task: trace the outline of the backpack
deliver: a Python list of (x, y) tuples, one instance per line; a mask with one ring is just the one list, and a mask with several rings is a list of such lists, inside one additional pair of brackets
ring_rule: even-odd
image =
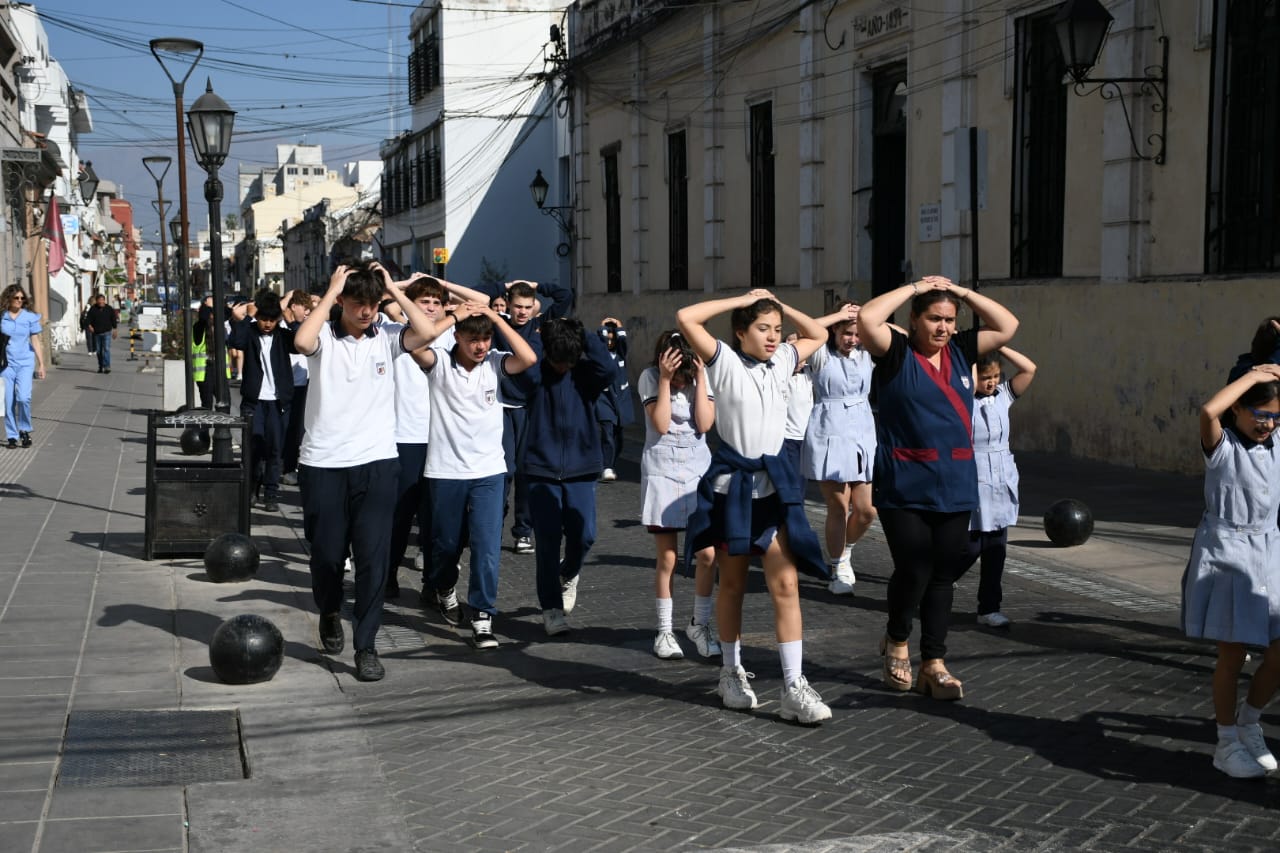
[(0, 372), (8, 368), (8, 359), (7, 348), (10, 338), (8, 334), (0, 332)]

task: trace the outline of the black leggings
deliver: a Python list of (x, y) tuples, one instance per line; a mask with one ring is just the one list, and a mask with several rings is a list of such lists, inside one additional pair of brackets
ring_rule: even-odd
[(969, 512), (944, 513), (909, 509), (881, 508), (878, 515), (892, 555), (894, 570), (889, 582), (887, 596), (888, 612), (887, 635), (898, 644), (908, 640), (912, 630), (912, 621), (918, 608), (921, 626), (921, 653), (924, 660), (945, 658), (946, 638), (953, 594), (953, 582), (968, 547)]

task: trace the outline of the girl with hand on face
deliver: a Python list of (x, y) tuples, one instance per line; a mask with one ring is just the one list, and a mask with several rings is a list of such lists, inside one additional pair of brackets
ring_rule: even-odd
[[(888, 622), (880, 653), (884, 654), (883, 681), (892, 689), (905, 691), (913, 689), (938, 699), (962, 699), (962, 684), (945, 667), (946, 639), (955, 573), (967, 549), (970, 513), (978, 506), (978, 486), (972, 438), (973, 383), (970, 366), (977, 357), (1009, 342), (1017, 328), (1018, 319), (996, 302), (936, 275), (882, 294), (866, 303), (858, 315), (859, 340), (874, 359), (878, 412), (874, 500), (895, 566), (887, 588)], [(917, 609), (921, 624), (921, 664), (917, 680), (913, 678), (908, 643)], [(984, 328), (956, 333), (956, 316), (961, 303), (969, 305)], [(888, 317), (910, 300), (908, 333), (891, 327)]]

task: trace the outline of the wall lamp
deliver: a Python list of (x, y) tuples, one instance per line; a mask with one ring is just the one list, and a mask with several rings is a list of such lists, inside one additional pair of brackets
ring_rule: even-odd
[(535, 205), (545, 215), (551, 216), (559, 225), (567, 238), (556, 247), (556, 254), (560, 257), (567, 257), (571, 251), (571, 243), (573, 239), (573, 229), (571, 215), (573, 210), (572, 206), (545, 206), (549, 185), (539, 168), (534, 179), (529, 186)]
[[(1114, 19), (1099, 0), (1067, 0), (1059, 8), (1053, 20), (1068, 73), (1074, 83), (1076, 94), (1086, 94), (1086, 87), (1094, 84), (1104, 100), (1119, 99), (1134, 153), (1139, 159), (1161, 165), (1165, 163), (1168, 116), (1167, 101), (1169, 39), (1162, 35), (1157, 39), (1161, 49), (1160, 65), (1146, 66), (1144, 77), (1090, 78), (1088, 74), (1098, 60), (1105, 39)], [(1152, 96), (1151, 111), (1160, 117), (1160, 131), (1148, 134), (1146, 144), (1151, 147), (1152, 154), (1144, 154), (1136, 137), (1125, 94), (1119, 84), (1137, 84), (1137, 94)]]

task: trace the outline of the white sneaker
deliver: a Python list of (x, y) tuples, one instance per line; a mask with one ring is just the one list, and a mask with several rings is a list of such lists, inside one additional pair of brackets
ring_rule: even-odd
[(724, 707), (737, 710), (747, 710), (756, 708), (758, 704), (756, 695), (752, 690), (747, 680), (755, 676), (747, 672), (739, 665), (735, 670), (722, 669), (718, 683), (717, 692), (721, 698)]
[(563, 611), (566, 615), (571, 613), (576, 605), (577, 589), (580, 576), (576, 576), (571, 579), (561, 578), (562, 605)]
[(853, 594), (856, 579), (850, 563), (841, 561), (833, 567), (833, 576), (828, 586), (829, 591), (836, 595), (849, 595)]
[(570, 632), (570, 627), (566, 621), (564, 611), (559, 609), (543, 610), (543, 619), (545, 632), (549, 636), (555, 636), (564, 634)]
[(704, 658), (719, 657), (723, 654), (720, 645), (714, 635), (710, 625), (700, 625), (691, 620), (684, 630), (686, 636), (695, 646), (699, 655)]
[(979, 614), (976, 622), (980, 625), (992, 628), (1008, 628), (1011, 624), (1011, 620), (1000, 612), (996, 611), (988, 614)]
[(1248, 748), (1242, 741), (1220, 741), (1214, 751), (1213, 766), (1230, 776), (1236, 778), (1257, 778), (1266, 775), (1267, 769), (1251, 755)]
[(1244, 745), (1251, 757), (1262, 767), (1267, 771), (1273, 771), (1277, 769), (1277, 761), (1268, 748), (1261, 725), (1256, 723), (1252, 724), (1245, 724), (1237, 723), (1237, 734), (1239, 742)]
[(420, 550), (414, 559), (414, 567), (416, 571), (421, 572), (425, 571), (425, 560), (424, 555), (421, 550)]
[(355, 570), (353, 559), (350, 556), (345, 559), (343, 570), (344, 573), (349, 573), (354, 574)]
[(816, 690), (809, 685), (806, 678), (802, 676), (789, 688), (784, 688), (781, 695), (780, 716), (785, 720), (798, 722), (804, 724), (815, 724), (831, 718), (832, 714), (831, 710), (822, 700)]
[(531, 537), (516, 537), (514, 541), (513, 552), (517, 554), (532, 554), (535, 550)]
[(653, 649), (656, 656), (661, 659), (668, 660), (683, 659), (683, 653), (673, 632), (669, 631), (660, 631), (656, 636)]
[(599, 478), (601, 482), (611, 482), (616, 481), (617, 477), (613, 468), (604, 468)]

